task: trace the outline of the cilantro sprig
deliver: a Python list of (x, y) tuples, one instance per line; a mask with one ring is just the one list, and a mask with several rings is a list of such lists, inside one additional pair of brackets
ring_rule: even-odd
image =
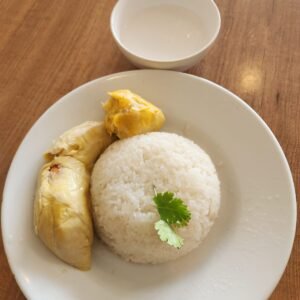
[(182, 237), (181, 237), (177, 234), (175, 232), (169, 224), (162, 220), (160, 220), (155, 223), (155, 228), (161, 240), (161, 241), (166, 242), (171, 246), (172, 246), (178, 249), (182, 247), (184, 241)]
[(191, 218), (191, 214), (187, 206), (182, 199), (175, 197), (174, 193), (170, 192), (156, 193), (156, 191), (154, 187), (155, 195), (153, 199), (161, 219), (155, 223), (155, 228), (161, 240), (176, 248), (181, 248), (183, 244), (183, 239), (173, 230), (176, 228), (187, 226)]
[(155, 203), (161, 219), (170, 225), (173, 225), (177, 227), (183, 227), (187, 225), (191, 217), (191, 214), (186, 205), (180, 198), (175, 198), (174, 193), (168, 192), (163, 193), (159, 193), (154, 196), (153, 199)]

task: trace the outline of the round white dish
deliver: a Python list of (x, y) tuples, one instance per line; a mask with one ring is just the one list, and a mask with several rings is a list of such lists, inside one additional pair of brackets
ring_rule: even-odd
[[(167, 71), (141, 70), (110, 75), (85, 84), (65, 96), (46, 111), (30, 130), (17, 151), (8, 174), (3, 195), (2, 214), (2, 226), (3, 240), (9, 263), (19, 285), (27, 298), (32, 300), (111, 299), (181, 299), (232, 300), (236, 299), (251, 300), (266, 299), (277, 284), (286, 266), (291, 250), (295, 233), (296, 219), (296, 198), (290, 169), (280, 146), (269, 128), (251, 108), (231, 92), (207, 80), (185, 74)], [(107, 99), (107, 91), (128, 87), (163, 109), (167, 120), (164, 131), (176, 132), (192, 139), (209, 153), (216, 164), (222, 185), (222, 200), (219, 218), (204, 243), (190, 254), (176, 261), (160, 265), (139, 265), (125, 262), (108, 250), (96, 239), (94, 246), (92, 269), (87, 272), (77, 270), (65, 264), (48, 251), (34, 234), (32, 222), (33, 199), (37, 174), (42, 162), (42, 154), (59, 134), (73, 126), (87, 120), (98, 120), (103, 118), (100, 102)]]
[(120, 0), (116, 4), (111, 15), (111, 31), (116, 42), (122, 53), (137, 67), (153, 68), (158, 69), (186, 70), (198, 62), (212, 45), (216, 39), (220, 30), (221, 22), (221, 18), (218, 8), (213, 0), (190, 0), (186, 1), (178, 0)]

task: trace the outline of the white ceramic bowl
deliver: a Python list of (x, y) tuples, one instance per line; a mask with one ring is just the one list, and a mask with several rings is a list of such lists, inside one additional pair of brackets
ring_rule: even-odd
[(111, 15), (111, 31), (116, 42), (123, 54), (137, 67), (178, 70), (182, 71), (188, 69), (200, 60), (216, 39), (220, 29), (221, 23), (221, 19), (219, 11), (213, 0), (144, 0), (119, 0), (115, 6)]
[[(296, 195), (289, 166), (278, 142), (263, 120), (242, 100), (227, 90), (205, 79), (177, 72), (150, 70), (139, 70), (115, 74), (94, 80), (74, 90), (48, 109), (29, 131), (19, 148), (11, 165), (4, 188), (1, 216), (2, 236), (9, 263), (17, 281), (28, 300), (154, 300), (183, 300), (266, 300), (279, 280), (289, 258), (295, 234), (297, 215)], [(93, 248), (93, 263), (90, 271), (82, 272), (67, 265), (53, 255), (33, 233), (33, 202), (38, 171), (43, 163), (42, 154), (51, 145), (51, 141), (64, 131), (87, 120), (103, 120), (103, 113), (99, 104), (107, 99), (107, 91), (129, 88), (160, 107), (166, 115), (166, 123), (162, 131), (179, 133), (193, 140), (210, 154), (216, 166), (221, 183), (221, 206), (218, 219), (204, 242), (190, 254), (175, 261), (157, 265), (144, 265), (129, 263), (116, 256), (96, 238)]]

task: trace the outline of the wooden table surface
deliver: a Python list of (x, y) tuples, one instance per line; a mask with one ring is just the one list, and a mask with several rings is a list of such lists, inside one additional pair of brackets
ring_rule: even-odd
[[(12, 159), (19, 144), (26, 133), (41, 114), (52, 104), (69, 91), (88, 81), (101, 76), (134, 68), (121, 54), (113, 41), (109, 28), (109, 18), (115, 0), (0, 0), (0, 172), (0, 192), (2, 193), (6, 176)], [(222, 27), (219, 39), (205, 58), (187, 72), (211, 80), (231, 90), (243, 99), (257, 111), (268, 124), (279, 140), (290, 164), (299, 194), (300, 164), (299, 165), (300, 144), (300, 0), (245, 0), (241, 1), (217, 0), (222, 16)], [(298, 230), (294, 246), (288, 266), (280, 282), (271, 297), (271, 300), (300, 299), (300, 236)], [(17, 285), (8, 265), (1, 237), (0, 242), (0, 299), (11, 300), (25, 299)]]

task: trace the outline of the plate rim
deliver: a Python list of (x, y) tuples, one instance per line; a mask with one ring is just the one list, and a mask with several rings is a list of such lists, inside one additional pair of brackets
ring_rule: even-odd
[(273, 132), (261, 116), (247, 103), (238, 96), (226, 88), (210, 80), (191, 74), (168, 70), (160, 70), (141, 69), (137, 70), (131, 70), (109, 74), (86, 82), (76, 87), (58, 99), (44, 111), (28, 130), (20, 143), (14, 155), (9, 167), (4, 184), (1, 207), (1, 227), (3, 246), (10, 269), (20, 289), (27, 299), (31, 299), (32, 295), (27, 285), (25, 285), (19, 276), (17, 270), (17, 263), (13, 262), (13, 260), (8, 249), (8, 238), (6, 232), (6, 218), (5, 213), (8, 200), (7, 199), (8, 184), (11, 180), (12, 174), (14, 170), (16, 161), (22, 147), (31, 131), (39, 122), (43, 118), (50, 112), (72, 95), (98, 81), (112, 80), (116, 78), (131, 76), (141, 73), (163, 73), (181, 77), (186, 77), (198, 81), (202, 81), (209, 85), (214, 87), (231, 96), (237, 104), (241, 106), (256, 118), (266, 131), (279, 152), (280, 159), (281, 159), (287, 174), (289, 186), (291, 192), (292, 216), (292, 222), (291, 239), (289, 245), (287, 254), (284, 258), (284, 262), (283, 267), (274, 278), (273, 283), (270, 287), (266, 297), (269, 298), (276, 287), (285, 271), (292, 252), (296, 234), (297, 220), (297, 201), (294, 180), (290, 166), (285, 154), (278, 140)]

